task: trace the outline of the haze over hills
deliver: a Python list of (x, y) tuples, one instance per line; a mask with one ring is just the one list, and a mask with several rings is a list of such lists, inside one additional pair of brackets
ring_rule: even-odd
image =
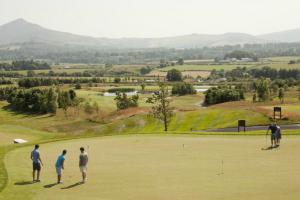
[(272, 33), (261, 35), (259, 37), (266, 40), (278, 42), (300, 42), (300, 28), (298, 29), (289, 30), (285, 31)]
[(200, 34), (195, 34), (172, 37), (156, 38), (122, 38), (118, 39), (102, 38), (83, 36), (47, 29), (35, 24), (27, 22), (23, 19), (18, 19), (4, 25), (0, 26), (0, 45), (8, 46), (14, 44), (22, 45), (24, 43), (34, 43), (60, 46), (64, 46), (68, 45), (73, 46), (77, 45), (96, 48), (110, 48), (114, 49), (131, 48), (194, 48), (209, 47), (242, 44), (258, 44), (272, 42), (300, 42), (300, 29), (267, 34), (258, 36), (241, 33), (227, 33), (218, 35)]

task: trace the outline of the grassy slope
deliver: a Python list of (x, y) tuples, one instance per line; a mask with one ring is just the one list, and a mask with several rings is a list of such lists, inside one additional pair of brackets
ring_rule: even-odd
[[(299, 159), (295, 159), (299, 151), (299, 137), (285, 137), (283, 146), (280, 150), (266, 151), (259, 150), (265, 145), (265, 137), (238, 137), (220, 136), (216, 137), (172, 136), (164, 136), (147, 135), (143, 136), (108, 137), (95, 139), (84, 139), (60, 142), (42, 145), (41, 151), (45, 164), (42, 174), (42, 184), (29, 184), (31, 165), (27, 157), (32, 149), (31, 147), (21, 148), (9, 153), (6, 159), (10, 176), (8, 186), (2, 193), (2, 200), (19, 199), (43, 199), (57, 199), (82, 199), (83, 195), (87, 199), (150, 199), (216, 199), (233, 200), (242, 199), (246, 200), (255, 199), (275, 200), (284, 199), (295, 200), (299, 198), (299, 190), (300, 184), (298, 180), (300, 163)], [(78, 148), (83, 145), (90, 147), (89, 153), (90, 157), (89, 170), (89, 179), (86, 185), (75, 185), (81, 179), (78, 167)], [(48, 188), (43, 188), (55, 182), (55, 173), (53, 165), (57, 156), (62, 148), (67, 148), (69, 152), (66, 157), (66, 167), (63, 177), (65, 181), (63, 185), (58, 185)], [(222, 160), (224, 174), (219, 175), (222, 171)]]
[[(140, 115), (135, 115), (124, 120), (117, 120), (110, 124), (103, 125), (103, 124), (94, 123), (81, 119), (66, 119), (63, 115), (53, 116), (46, 115), (36, 116), (15, 113), (5, 109), (6, 103), (0, 102), (0, 142), (1, 140), (0, 148), (0, 168), (2, 169), (0, 175), (0, 190), (4, 187), (7, 179), (6, 171), (4, 170), (3, 159), (6, 152), (19, 146), (12, 146), (11, 143), (13, 139), (18, 138), (26, 139), (32, 144), (37, 141), (48, 141), (67, 138), (97, 136), (112, 134), (148, 133), (157, 133), (162, 132), (162, 123), (144, 114)], [(169, 129), (175, 133), (182, 132), (189, 132), (191, 127), (195, 130), (209, 128), (214, 126), (223, 127), (234, 125), (236, 121), (224, 121), (224, 119), (235, 120), (237, 116), (234, 116), (234, 111), (226, 112), (216, 109), (212, 111), (204, 109), (196, 110), (199, 106), (199, 97), (189, 96), (182, 98), (174, 97), (173, 102), (174, 106), (180, 109), (190, 109), (195, 111), (181, 112), (176, 112)], [(257, 117), (252, 118), (254, 124), (260, 120), (264, 121), (267, 119), (260, 115)], [(100, 105), (110, 105), (112, 101), (110, 98), (110, 102), (104, 102)], [(247, 112), (242, 112), (241, 114), (245, 116)], [(210, 120), (216, 121), (210, 124)]]
[[(15, 113), (4, 109), (7, 103), (0, 102), (0, 163), (0, 190), (3, 188), (7, 179), (6, 171), (4, 170), (3, 159), (4, 155), (10, 150), (17, 147), (10, 144), (13, 138), (21, 138), (26, 139), (33, 143), (39, 141), (39, 142), (55, 140), (68, 139), (79, 137), (86, 137), (117, 134), (148, 133), (162, 133), (162, 123), (144, 114), (132, 114), (124, 120), (116, 120), (112, 123), (103, 125), (98, 123), (93, 123), (81, 118), (70, 118), (66, 119), (63, 115), (53, 116), (48, 115), (36, 116)], [(201, 130), (215, 128), (231, 127), (236, 125), (238, 119), (247, 119), (248, 125), (265, 124), (269, 122), (267, 115), (252, 110), (247, 107), (241, 109), (234, 106), (219, 106), (207, 108), (201, 108), (200, 105), (203, 97), (200, 95), (192, 95), (194, 96), (172, 97), (172, 105), (177, 108), (175, 115), (171, 122), (170, 127), (171, 133), (203, 134), (198, 132), (190, 132), (191, 129), (196, 130)], [(109, 111), (115, 110), (113, 98), (100, 96), (95, 92), (90, 92), (80, 91), (78, 95), (97, 101), (102, 109)], [(148, 95), (141, 96), (142, 101), (140, 105), (145, 108), (150, 107), (143, 102)], [(294, 112), (298, 112), (298, 106), (294, 105), (290, 109)], [(292, 134), (298, 134), (298, 131), (285, 131), (285, 133)], [(253, 132), (249, 134), (264, 134), (261, 132)], [(204, 133), (207, 134), (215, 134), (213, 133)]]

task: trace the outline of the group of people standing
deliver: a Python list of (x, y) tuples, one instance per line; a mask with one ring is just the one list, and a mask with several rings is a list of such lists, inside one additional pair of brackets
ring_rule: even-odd
[(281, 129), (279, 125), (275, 122), (273, 123), (268, 127), (267, 134), (267, 136), (270, 130), (271, 132), (271, 146), (272, 148), (276, 148), (280, 146), (281, 134)]
[[(41, 158), (39, 149), (39, 145), (35, 145), (34, 149), (31, 153), (30, 157), (32, 161), (33, 171), (32, 175), (33, 177), (33, 182), (40, 182), (40, 172), (43, 165), (42, 159)], [(88, 155), (84, 148), (82, 147), (80, 148), (79, 163), (79, 168), (82, 175), (82, 179), (81, 183), (85, 183), (87, 180), (87, 169), (88, 159)], [(56, 161), (55, 165), (57, 176), (57, 184), (61, 184), (63, 183), (62, 178), (62, 170), (64, 170), (64, 165), (65, 157), (67, 153), (67, 150), (63, 150), (61, 155), (59, 155)]]

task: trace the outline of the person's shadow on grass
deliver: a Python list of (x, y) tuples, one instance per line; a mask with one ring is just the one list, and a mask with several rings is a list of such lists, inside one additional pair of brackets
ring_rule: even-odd
[(60, 188), (63, 189), (69, 189), (79, 186), (83, 184), (82, 182), (77, 182), (77, 183), (64, 187)]
[(13, 184), (16, 185), (21, 186), (26, 185), (30, 185), (36, 183), (32, 181), (20, 181), (22, 182), (17, 182)]
[(275, 147), (269, 146), (271, 147), (263, 148), (261, 149), (264, 151), (266, 151), (275, 149)]
[(44, 188), (51, 188), (55, 186), (56, 185), (58, 184), (56, 183), (51, 183), (53, 184), (44, 185)]

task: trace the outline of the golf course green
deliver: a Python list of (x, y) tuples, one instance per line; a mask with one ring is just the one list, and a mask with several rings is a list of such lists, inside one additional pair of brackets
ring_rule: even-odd
[[(53, 199), (57, 200), (68, 199), (75, 200), (79, 199), (142, 200), (165, 199), (194, 199), (251, 200), (255, 199), (266, 200), (280, 200), (285, 199), (298, 200), (300, 195), (300, 160), (298, 155), (300, 150), (300, 136), (285, 136), (282, 142), (282, 147), (271, 150), (260, 150), (266, 146), (266, 138), (262, 136), (219, 136), (153, 135), (127, 135), (125, 136), (109, 136), (97, 138), (71, 140), (45, 144), (40, 146), (41, 156), (44, 163), (41, 178), (42, 182), (31, 184), (31, 162), (29, 158), (32, 147), (20, 147), (8, 153), (5, 157), (5, 162), (8, 173), (8, 184), (2, 192), (0, 198), (1, 200), (22, 199)], [(78, 166), (79, 149), (82, 145), (87, 149), (90, 159), (88, 170), (88, 180), (86, 184), (77, 184), (80, 180), (80, 174)], [(54, 164), (57, 157), (64, 148), (68, 150), (63, 176), (64, 184), (55, 185), (56, 179)]]

